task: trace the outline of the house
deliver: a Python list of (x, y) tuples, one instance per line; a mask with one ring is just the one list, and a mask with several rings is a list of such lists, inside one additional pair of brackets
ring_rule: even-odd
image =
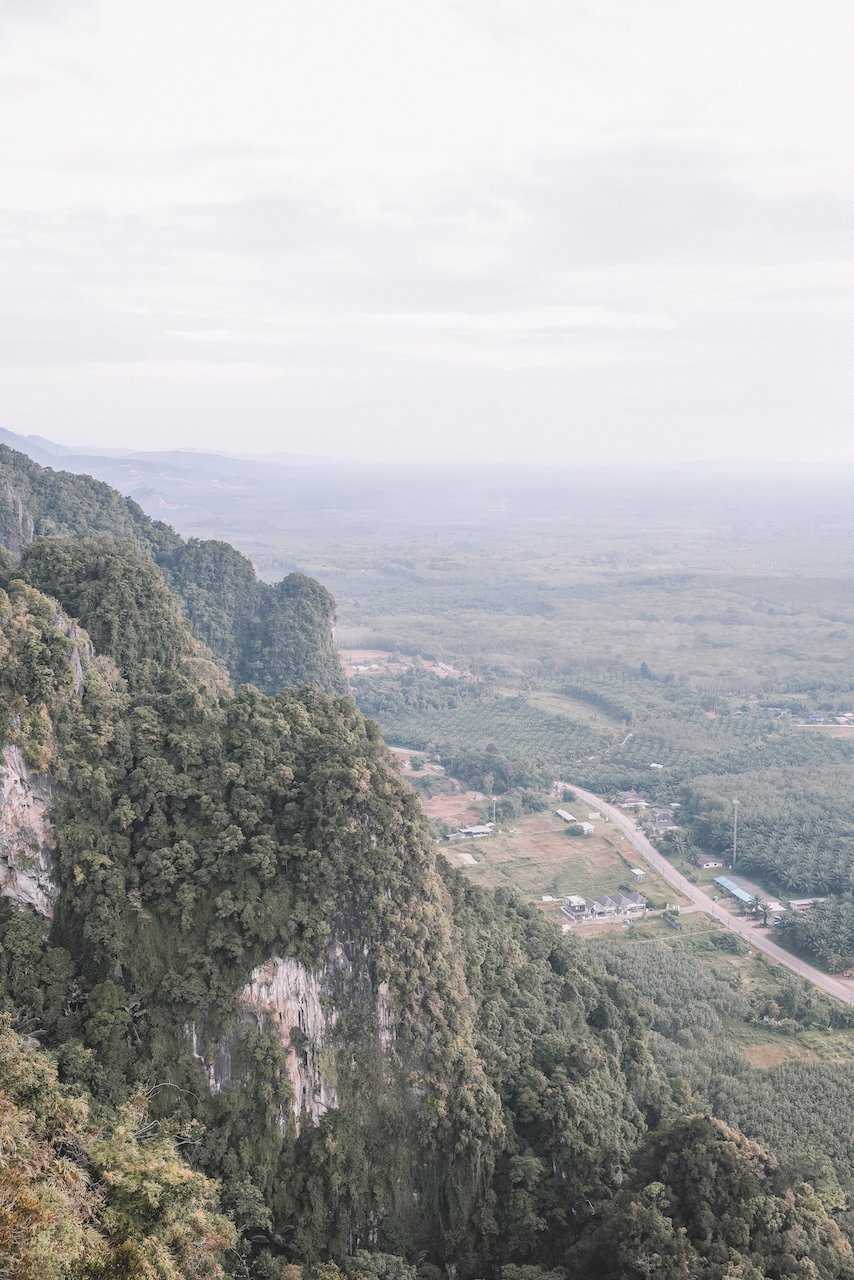
[(585, 835), (592, 835), (595, 831), (594, 825), (589, 822), (585, 821), (578, 824)]
[(828, 899), (824, 897), (810, 897), (812, 898), (794, 899), (790, 899), (788, 905), (790, 910), (800, 913), (803, 913), (811, 909), (815, 904), (824, 902)]
[(493, 823), (465, 827), (461, 827), (454, 835), (464, 838), (482, 838), (491, 834), (493, 827)]
[(642, 895), (636, 892), (621, 894), (604, 895), (592, 901), (580, 895), (569, 895), (563, 900), (562, 911), (572, 919), (584, 919), (610, 917), (621, 915), (633, 917), (642, 913), (648, 908), (648, 902)]
[(625, 895), (618, 893), (610, 895), (604, 895), (593, 902), (593, 914), (598, 916), (624, 914), (638, 914), (646, 910), (648, 906), (647, 900), (640, 894), (635, 891)]
[(615, 906), (616, 914), (637, 914), (647, 910), (648, 902), (645, 896), (633, 891), (627, 894), (615, 894), (609, 897)]
[(698, 853), (695, 858), (695, 866), (705, 869), (722, 867), (724, 865), (723, 861), (710, 854)]
[(639, 867), (634, 867), (630, 869), (630, 873), (637, 883), (642, 883), (645, 879), (645, 871)]
[(648, 801), (641, 793), (634, 791), (625, 791), (617, 793), (616, 802), (619, 806), (625, 809), (644, 809), (649, 807)]
[(562, 908), (563, 912), (573, 918), (582, 918), (591, 915), (592, 903), (587, 899), (578, 895), (568, 895), (564, 900)]

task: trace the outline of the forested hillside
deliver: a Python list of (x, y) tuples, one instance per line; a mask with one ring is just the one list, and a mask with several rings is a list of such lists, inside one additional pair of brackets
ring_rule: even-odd
[(334, 600), (321, 585), (299, 574), (291, 574), (273, 586), (258, 580), (249, 560), (224, 542), (183, 539), (164, 523), (150, 519), (137, 504), (94, 478), (42, 468), (22, 454), (0, 444), (0, 544), (18, 556), (34, 539), (105, 537), (134, 544), (152, 558), (181, 601), (196, 636), (205, 643), (238, 683), (253, 682), (266, 692), (310, 682), (330, 692), (344, 692), (345, 686), (333, 641)]
[[(55, 541), (4, 569), (2, 688), (6, 739), (19, 745), (32, 770), (49, 770), (61, 789), (53, 810), (60, 903), (48, 938), (34, 917), (13, 913), (3, 921), (7, 998), (21, 1025), (35, 1024), (56, 1051), (62, 1079), (116, 1107), (141, 1085), (154, 1090), (154, 1111), (206, 1126), (193, 1154), (201, 1168), (222, 1180), (224, 1204), (253, 1240), (272, 1232), (294, 1258), (344, 1257), (360, 1244), (407, 1252), (420, 1248), (477, 1272), (498, 1251), (526, 1258), (543, 1252), (529, 1226), (495, 1210), (516, 1183), (516, 1155), (537, 1153), (525, 1168), (526, 1199), (553, 1225), (542, 1245), (555, 1257), (569, 1248), (593, 1198), (618, 1176), (645, 1124), (623, 1064), (640, 1053), (639, 1030), (552, 929), (514, 904), (476, 900), (460, 884), (443, 885), (412, 794), (400, 780), (376, 734), (348, 701), (305, 690), (268, 697), (249, 687), (234, 695), (198, 649), (143, 552), (96, 542)], [(240, 1017), (240, 994), (258, 965), (273, 955), (287, 957), (313, 974), (336, 968), (336, 1006), (323, 1051), (338, 1101), (317, 1126), (281, 1120), (294, 1109), (286, 1059), (300, 1028), (272, 1034), (267, 1020)], [(75, 554), (81, 574), (73, 600), (106, 649), (90, 658), (48, 598), (20, 580), (30, 567), (69, 590)], [(196, 1043), (229, 1049), (233, 1086), (211, 1093)], [(137, 595), (141, 604), (125, 630), (108, 624)], [(82, 665), (82, 684), (75, 681), (72, 650)]]
[[(0, 762), (8, 801), (0, 841), (6, 898), (0, 913), (1, 1000), (14, 1028), (43, 1046), (48, 1058), (7, 1037), (4, 1051), (24, 1074), (0, 1076), (18, 1163), (1, 1168), (0, 1226), (15, 1249), (13, 1280), (217, 1276), (283, 1280), (291, 1263), (315, 1269), (316, 1280), (362, 1276), (437, 1279), (436, 1267), (512, 1280), (619, 1275), (844, 1277), (851, 1272), (851, 1249), (835, 1225), (841, 1183), (792, 1156), (783, 1169), (739, 1133), (692, 1115), (703, 1096), (701, 1078), (685, 1083), (656, 1042), (655, 1011), (640, 996), (634, 975), (609, 968), (509, 892), (483, 893), (440, 864), (417, 805), (378, 735), (350, 700), (311, 686), (260, 691), (267, 677), (235, 689), (202, 641), (199, 612), (211, 608), (219, 578), (201, 544), (182, 545), (166, 527), (142, 525), (106, 491), (34, 471), (32, 494), (7, 493), (6, 552), (0, 558)], [(278, 592), (255, 662), (269, 649), (276, 673), (311, 670), (315, 626), (301, 584)], [(33, 912), (23, 888), (49, 863), (58, 899)], [(182, 552), (182, 602), (171, 589), (169, 556)], [(219, 548), (219, 568), (242, 582), (240, 560)], [(66, 490), (71, 514), (43, 511)], [(240, 628), (227, 627), (216, 645), (233, 647)], [(115, 509), (123, 537), (111, 536), (106, 512)], [(701, 1153), (686, 1184), (685, 1149)], [(63, 1214), (69, 1224), (61, 1252), (55, 1240)], [(278, 656), (278, 626), (292, 652)]]

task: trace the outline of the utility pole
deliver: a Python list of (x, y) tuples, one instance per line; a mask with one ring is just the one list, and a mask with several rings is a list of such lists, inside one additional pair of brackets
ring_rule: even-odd
[(737, 857), (737, 842), (738, 820), (738, 811), (739, 801), (738, 797), (734, 797), (732, 802), (733, 804), (733, 828), (732, 867), (734, 871)]
[(492, 798), (493, 800), (493, 824), (495, 823), (496, 817), (496, 798), (494, 794)]

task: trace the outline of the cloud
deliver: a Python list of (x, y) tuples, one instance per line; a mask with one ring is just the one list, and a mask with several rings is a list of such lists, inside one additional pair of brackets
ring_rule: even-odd
[(499, 436), (506, 451), (570, 454), (585, 429), (627, 454), (691, 449), (704, 434), (737, 451), (774, 438), (774, 450), (838, 449), (847, 429), (842, 283), (849, 236), (847, 4), (778, 6), (769, 0), (651, 0), (642, 6), (623, 0), (426, 0), (422, 3), (259, 0), (248, 11), (221, 0), (9, 4), (0, 15), (0, 106), (8, 123), (0, 153), (7, 179), (0, 199), (4, 425), (49, 434), (148, 430), (164, 443), (227, 444), (237, 422), (248, 448), (276, 444), (282, 421), (297, 422), (309, 448), (343, 451), (356, 428), (377, 455), (417, 448), (400, 423), (413, 423), (450, 453)]

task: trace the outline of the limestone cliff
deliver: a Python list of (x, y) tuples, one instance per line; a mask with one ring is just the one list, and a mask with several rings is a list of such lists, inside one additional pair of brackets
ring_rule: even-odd
[(14, 556), (19, 556), (26, 545), (34, 539), (34, 523), (32, 515), (26, 507), (8, 480), (0, 478), (0, 546), (6, 547)]
[(58, 890), (52, 876), (55, 837), (48, 815), (53, 796), (51, 784), (47, 775), (31, 773), (18, 746), (7, 744), (0, 755), (0, 895), (7, 897), (18, 907), (31, 909), (48, 918), (52, 916)]
[(281, 1129), (298, 1133), (304, 1124), (317, 1125), (324, 1114), (339, 1107), (339, 1096), (335, 1081), (337, 1048), (335, 1034), (344, 1003), (351, 1018), (354, 986), (359, 993), (364, 1036), (379, 1055), (393, 1052), (393, 1025), (387, 984), (381, 983), (374, 990), (365, 972), (359, 976), (341, 947), (333, 948), (322, 967), (312, 971), (293, 958), (274, 957), (257, 967), (240, 995), (238, 1016), (228, 1032), (204, 1040), (195, 1026), (189, 1027), (194, 1057), (203, 1064), (211, 1092), (217, 1094), (239, 1084), (238, 1073), (233, 1066), (235, 1044), (241, 1027), (250, 1024), (278, 1039), (285, 1051), (292, 1092), (290, 1113), (280, 1116)]
[[(55, 835), (49, 812), (55, 798), (55, 786), (50, 771), (34, 768), (15, 738), (21, 738), (21, 716), (16, 714), (11, 721), (11, 741), (0, 743), (0, 894), (19, 908), (30, 909), (47, 918), (52, 917), (59, 889), (54, 879)], [(89, 636), (58, 609), (52, 619), (53, 628), (71, 642), (67, 655), (71, 698), (79, 698), (83, 693), (87, 668), (95, 661)], [(106, 671), (106, 664), (101, 660), (100, 667)]]

